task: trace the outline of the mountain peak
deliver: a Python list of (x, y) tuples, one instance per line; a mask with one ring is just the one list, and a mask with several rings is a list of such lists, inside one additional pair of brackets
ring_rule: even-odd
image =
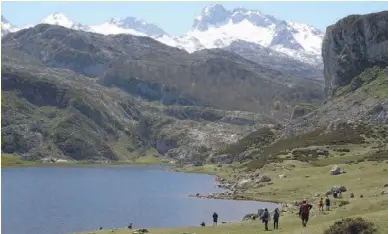
[(73, 21), (68, 18), (65, 14), (57, 12), (54, 13), (49, 15), (43, 19), (42, 19), (40, 23), (45, 24), (57, 25), (72, 29), (79, 30), (88, 31), (89, 29), (89, 27)]
[(195, 30), (201, 31), (205, 31), (213, 27), (219, 27), (228, 23), (237, 24), (245, 20), (254, 25), (262, 27), (268, 27), (271, 25), (277, 24), (279, 21), (275, 17), (263, 14), (258, 10), (251, 10), (243, 8), (236, 8), (230, 11), (226, 10), (222, 5), (218, 4), (211, 4), (203, 9), (201, 15), (196, 17), (194, 21), (193, 28)]
[(204, 31), (208, 29), (211, 26), (215, 26), (224, 23), (229, 18), (230, 14), (221, 4), (211, 4), (203, 9), (201, 15), (195, 18), (193, 26), (193, 29), (196, 29), (200, 31)]
[(205, 7), (202, 11), (202, 15), (206, 16), (209, 15), (214, 14), (218, 12), (226, 12), (227, 10), (220, 4), (210, 4), (209, 6)]
[(56, 12), (54, 13), (49, 15), (43, 19), (42, 18), (41, 23), (56, 25), (65, 26), (63, 27), (71, 28), (73, 24), (73, 22), (65, 15), (62, 13)]
[(2, 36), (4, 36), (9, 33), (12, 32), (14, 32), (18, 30), (18, 28), (17, 28), (13, 25), (2, 15), (1, 16), (1, 28)]
[(10, 23), (3, 17), (5, 16), (1, 15), (1, 22), (8, 23)]
[(156, 36), (167, 35), (167, 33), (157, 26), (153, 24), (150, 24), (142, 20), (138, 19), (134, 17), (126, 17), (121, 19), (117, 18), (112, 18), (105, 23), (112, 25), (125, 30), (133, 30), (145, 35), (152, 36)]

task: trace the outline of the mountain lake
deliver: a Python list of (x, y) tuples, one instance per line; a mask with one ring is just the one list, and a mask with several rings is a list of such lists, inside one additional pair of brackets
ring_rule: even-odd
[(38, 167), (20, 168), (2, 168), (2, 234), (64, 234), (81, 231), (96, 230), (100, 227), (107, 228), (124, 228), (132, 222), (134, 228), (159, 228), (189, 226), (197, 226), (203, 221), (208, 225), (212, 225), (212, 213), (216, 211), (219, 215), (219, 221), (240, 221), (247, 213), (256, 213), (259, 208), (275, 208), (276, 204), (263, 202), (201, 199), (190, 197), (189, 194), (222, 192), (223, 190), (215, 187), (215, 177), (202, 174), (181, 173), (168, 171), (168, 167), (160, 166), (125, 166), (103, 167), (79, 167), (43, 168)]

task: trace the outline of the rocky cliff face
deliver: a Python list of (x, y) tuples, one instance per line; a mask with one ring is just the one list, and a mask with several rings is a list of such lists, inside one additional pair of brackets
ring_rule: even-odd
[(337, 121), (355, 121), (362, 120), (368, 122), (377, 124), (382, 126), (388, 124), (388, 21), (388, 11), (364, 15), (352, 15), (340, 20), (335, 24), (328, 27), (323, 44), (322, 54), (324, 65), (325, 87), (325, 91), (328, 98), (322, 106), (308, 114), (296, 119), (288, 124), (286, 129), (285, 136), (297, 135), (303, 132), (309, 131), (320, 126), (325, 127)]
[(327, 96), (331, 96), (341, 87), (351, 84), (354, 79), (367, 68), (371, 68), (374, 66), (385, 68), (388, 64), (388, 11), (364, 15), (351, 15), (338, 21), (337, 23), (327, 28), (322, 48), (322, 54), (324, 65), (324, 73), (326, 84), (325, 91)]

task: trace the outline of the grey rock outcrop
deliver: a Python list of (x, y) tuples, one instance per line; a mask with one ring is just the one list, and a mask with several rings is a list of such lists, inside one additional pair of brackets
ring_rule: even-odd
[(270, 182), (271, 180), (272, 179), (268, 176), (264, 175), (262, 175), (259, 180), (259, 182)]
[[(326, 95), (331, 96), (339, 87), (348, 85), (361, 73), (367, 68), (378, 66), (384, 69), (388, 64), (388, 11), (363, 15), (351, 15), (340, 20), (335, 24), (328, 27), (323, 41), (322, 54), (324, 64), (325, 90)], [(355, 86), (357, 82), (353, 82), (353, 87)]]
[(337, 175), (341, 174), (341, 170), (339, 166), (338, 165), (334, 165), (336, 166), (332, 166), (334, 167), (330, 170), (330, 174), (333, 175)]

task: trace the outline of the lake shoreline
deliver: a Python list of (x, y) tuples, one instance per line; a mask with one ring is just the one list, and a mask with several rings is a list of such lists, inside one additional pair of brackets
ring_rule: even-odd
[(135, 160), (130, 160), (108, 161), (104, 162), (82, 161), (68, 161), (66, 160), (46, 162), (40, 161), (32, 161), (20, 160), (19, 156), (3, 153), (2, 152), (1, 159), (1, 168), (14, 168), (37, 167), (54, 167), (52, 168), (59, 167), (110, 167), (130, 165), (139, 165), (162, 166), (175, 166), (175, 164), (160, 159), (156, 157), (150, 156), (146, 156), (138, 158)]
[(185, 170), (176, 166), (169, 169), (169, 171), (183, 173), (199, 174), (203, 174), (210, 175), (215, 177), (215, 186), (224, 190), (225, 191), (220, 193), (200, 194), (201, 193), (194, 194), (190, 194), (189, 197), (201, 199), (216, 199), (223, 200), (246, 201), (265, 202), (277, 204), (278, 206), (287, 205), (286, 201), (267, 198), (261, 198), (259, 199), (255, 197), (250, 197), (244, 196), (243, 191), (234, 191), (231, 187), (232, 182), (222, 177), (216, 172), (204, 171), (201, 172), (192, 170), (194, 171)]

